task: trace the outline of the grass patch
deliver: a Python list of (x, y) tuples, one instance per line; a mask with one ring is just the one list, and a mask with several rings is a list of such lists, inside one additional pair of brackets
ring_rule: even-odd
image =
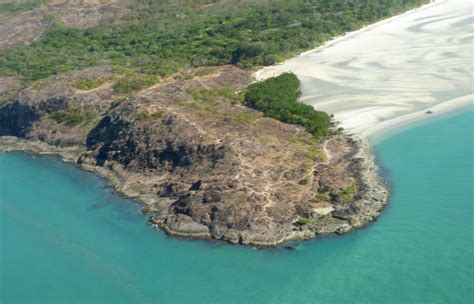
[(308, 158), (312, 159), (317, 158), (321, 160), (322, 161), (324, 161), (326, 157), (322, 151), (311, 146), (307, 146), (293, 145), (292, 149), (293, 148), (296, 151), (301, 153), (305, 153)]
[(316, 138), (308, 136), (291, 136), (287, 138), (289, 142), (295, 144), (301, 144), (314, 145), (318, 143), (318, 141)]
[(34, 90), (38, 91), (43, 89), (46, 85), (46, 81), (44, 80), (39, 80), (34, 83), (32, 83), (34, 84), (30, 87)]
[(326, 157), (324, 153), (319, 149), (317, 149), (313, 147), (308, 147), (306, 150), (307, 156), (311, 158), (318, 158), (322, 161), (326, 160)]
[(214, 71), (212, 69), (208, 68), (201, 68), (203, 69), (199, 69), (195, 72), (195, 76), (197, 77), (201, 77), (209, 75), (214, 73)]
[(357, 186), (354, 184), (348, 187), (338, 194), (344, 202), (349, 202), (353, 200), (354, 196), (357, 192)]
[(92, 112), (84, 110), (84, 108), (75, 105), (71, 105), (65, 110), (53, 112), (50, 116), (50, 118), (59, 124), (63, 124), (71, 128), (80, 125), (85, 125), (95, 120), (96, 114)]
[(325, 201), (329, 201), (330, 199), (328, 194), (326, 193), (322, 194), (316, 194), (314, 198), (317, 202)]
[(233, 89), (229, 88), (217, 88), (211, 89), (200, 88), (196, 89), (191, 89), (186, 92), (193, 97), (193, 99), (197, 101), (210, 102), (216, 102), (220, 99), (230, 100), (232, 104), (240, 103), (242, 99), (240, 95), (235, 93)]
[(188, 80), (192, 79), (196, 77), (201, 77), (209, 75), (215, 72), (211, 69), (207, 68), (200, 68), (202, 69), (194, 70), (186, 70), (178, 72), (174, 77), (175, 80)]
[(110, 78), (101, 78), (97, 79), (83, 80), (78, 81), (73, 84), (73, 87), (79, 90), (91, 90), (99, 87), (105, 83), (106, 82), (110, 80)]
[(148, 119), (149, 118), (153, 118), (157, 119), (162, 117), (163, 116), (165, 112), (163, 111), (159, 111), (152, 113), (151, 114), (148, 110), (144, 110), (144, 111), (139, 112), (135, 115), (135, 119), (139, 120), (139, 121)]
[(133, 74), (131, 75), (125, 76), (117, 81), (113, 88), (115, 93), (120, 94), (128, 94), (136, 92), (153, 85), (158, 82), (158, 78), (154, 75), (138, 74)]
[(251, 123), (259, 119), (261, 117), (260, 116), (255, 114), (241, 113), (227, 113), (226, 116), (229, 120), (235, 123)]
[(151, 117), (155, 118), (159, 118), (164, 117), (162, 116), (166, 113), (163, 111), (158, 111), (153, 113), (152, 112)]
[(270, 138), (259, 138), (260, 142), (265, 145), (269, 145), (273, 144), (273, 140)]

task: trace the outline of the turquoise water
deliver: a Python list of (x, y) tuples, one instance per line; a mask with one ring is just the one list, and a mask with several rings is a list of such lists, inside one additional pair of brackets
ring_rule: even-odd
[(389, 206), (378, 221), (367, 228), (339, 237), (329, 237), (297, 244), (298, 250), (257, 250), (203, 241), (191, 241), (168, 238), (147, 224), (147, 219), (140, 214), (138, 206), (107, 189), (103, 180), (52, 157), (36, 157), (20, 153), (0, 154), (0, 210), (1, 214), (0, 237), (0, 303), (7, 303), (470, 303), (474, 301), (473, 176), (473, 110), (420, 124), (376, 143), (376, 150), (393, 186), (393, 194)]

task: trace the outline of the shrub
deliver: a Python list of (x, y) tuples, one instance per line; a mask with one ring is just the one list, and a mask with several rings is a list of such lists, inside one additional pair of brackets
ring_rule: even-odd
[(303, 217), (301, 217), (297, 220), (296, 225), (301, 226), (305, 225), (311, 222), (311, 219), (309, 218)]

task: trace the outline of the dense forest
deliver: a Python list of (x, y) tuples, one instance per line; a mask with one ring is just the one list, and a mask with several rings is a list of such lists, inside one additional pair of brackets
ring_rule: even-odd
[[(388, 0), (384, 1), (366, 0), (310, 0), (262, 1), (258, 0), (200, 1), (130, 0), (129, 12), (117, 20), (84, 30), (64, 26), (53, 14), (50, 19), (50, 26), (40, 39), (29, 46), (17, 46), (0, 54), (0, 76), (20, 76), (26, 81), (36, 80), (80, 67), (110, 64), (130, 72), (164, 77), (183, 68), (214, 65), (235, 64), (245, 68), (263, 65), (270, 65), (302, 50), (314, 47), (337, 35), (347, 32), (429, 1), (425, 0)], [(23, 5), (1, 4), (1, 13), (13, 13), (37, 6), (30, 1)]]
[(307, 131), (317, 137), (322, 137), (328, 134), (330, 125), (330, 118), (328, 114), (324, 112), (317, 111), (311, 106), (296, 101), (300, 95), (300, 83), (297, 77), (292, 73), (286, 73), (277, 77), (271, 78), (264, 81), (252, 84), (246, 89), (244, 97), (245, 105), (263, 112), (267, 116), (274, 118), (287, 123), (300, 125), (306, 128)]

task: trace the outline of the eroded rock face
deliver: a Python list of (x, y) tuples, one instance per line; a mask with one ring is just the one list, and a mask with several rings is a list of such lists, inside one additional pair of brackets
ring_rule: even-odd
[(0, 136), (9, 136), (24, 137), (30, 131), (33, 124), (39, 117), (39, 114), (31, 107), (26, 104), (21, 103), (17, 101), (13, 101), (4, 106), (0, 110)]
[[(110, 86), (105, 85), (97, 90), (87, 91), (81, 91), (74, 88), (74, 84), (79, 80), (111, 77), (112, 73), (108, 67), (96, 67), (73, 72), (39, 81), (28, 87), (21, 90), (9, 99), (0, 104), (0, 136), (14, 136), (31, 140), (40, 140), (55, 146), (60, 145), (68, 146), (75, 145), (83, 145), (87, 134), (92, 127), (96, 124), (102, 113), (109, 109), (115, 97)], [(52, 117), (55, 112), (70, 113), (75, 111), (77, 115), (88, 113), (90, 120), (87, 124), (83, 123), (72, 125), (57, 124)]]
[[(232, 66), (214, 68), (214, 73), (186, 81), (169, 80), (145, 90), (128, 99), (115, 96), (109, 84), (84, 93), (65, 84), (92, 71), (76, 72), (49, 81), (42, 90), (33, 92), (31, 87), (23, 90), (14, 99), (0, 107), (0, 129), (3, 135), (13, 135), (34, 142), (40, 141), (59, 151), (64, 147), (77, 147), (81, 152), (76, 161), (85, 168), (96, 171), (107, 177), (118, 190), (141, 201), (152, 222), (172, 236), (210, 238), (254, 246), (275, 246), (287, 240), (306, 239), (329, 233), (345, 233), (374, 219), (383, 206), (386, 193), (378, 192), (380, 203), (373, 209), (372, 199), (376, 194), (366, 195), (371, 187), (361, 172), (366, 164), (354, 155), (360, 150), (357, 143), (343, 135), (335, 135), (324, 141), (315, 140), (300, 127), (281, 123), (240, 105), (226, 95), (204, 100), (196, 99), (195, 90), (218, 90), (224, 87), (239, 91), (252, 80), (247, 73)], [(51, 114), (78, 104), (85, 105), (97, 118), (87, 124), (68, 126), (51, 118)], [(94, 72), (109, 73), (107, 69)]]

